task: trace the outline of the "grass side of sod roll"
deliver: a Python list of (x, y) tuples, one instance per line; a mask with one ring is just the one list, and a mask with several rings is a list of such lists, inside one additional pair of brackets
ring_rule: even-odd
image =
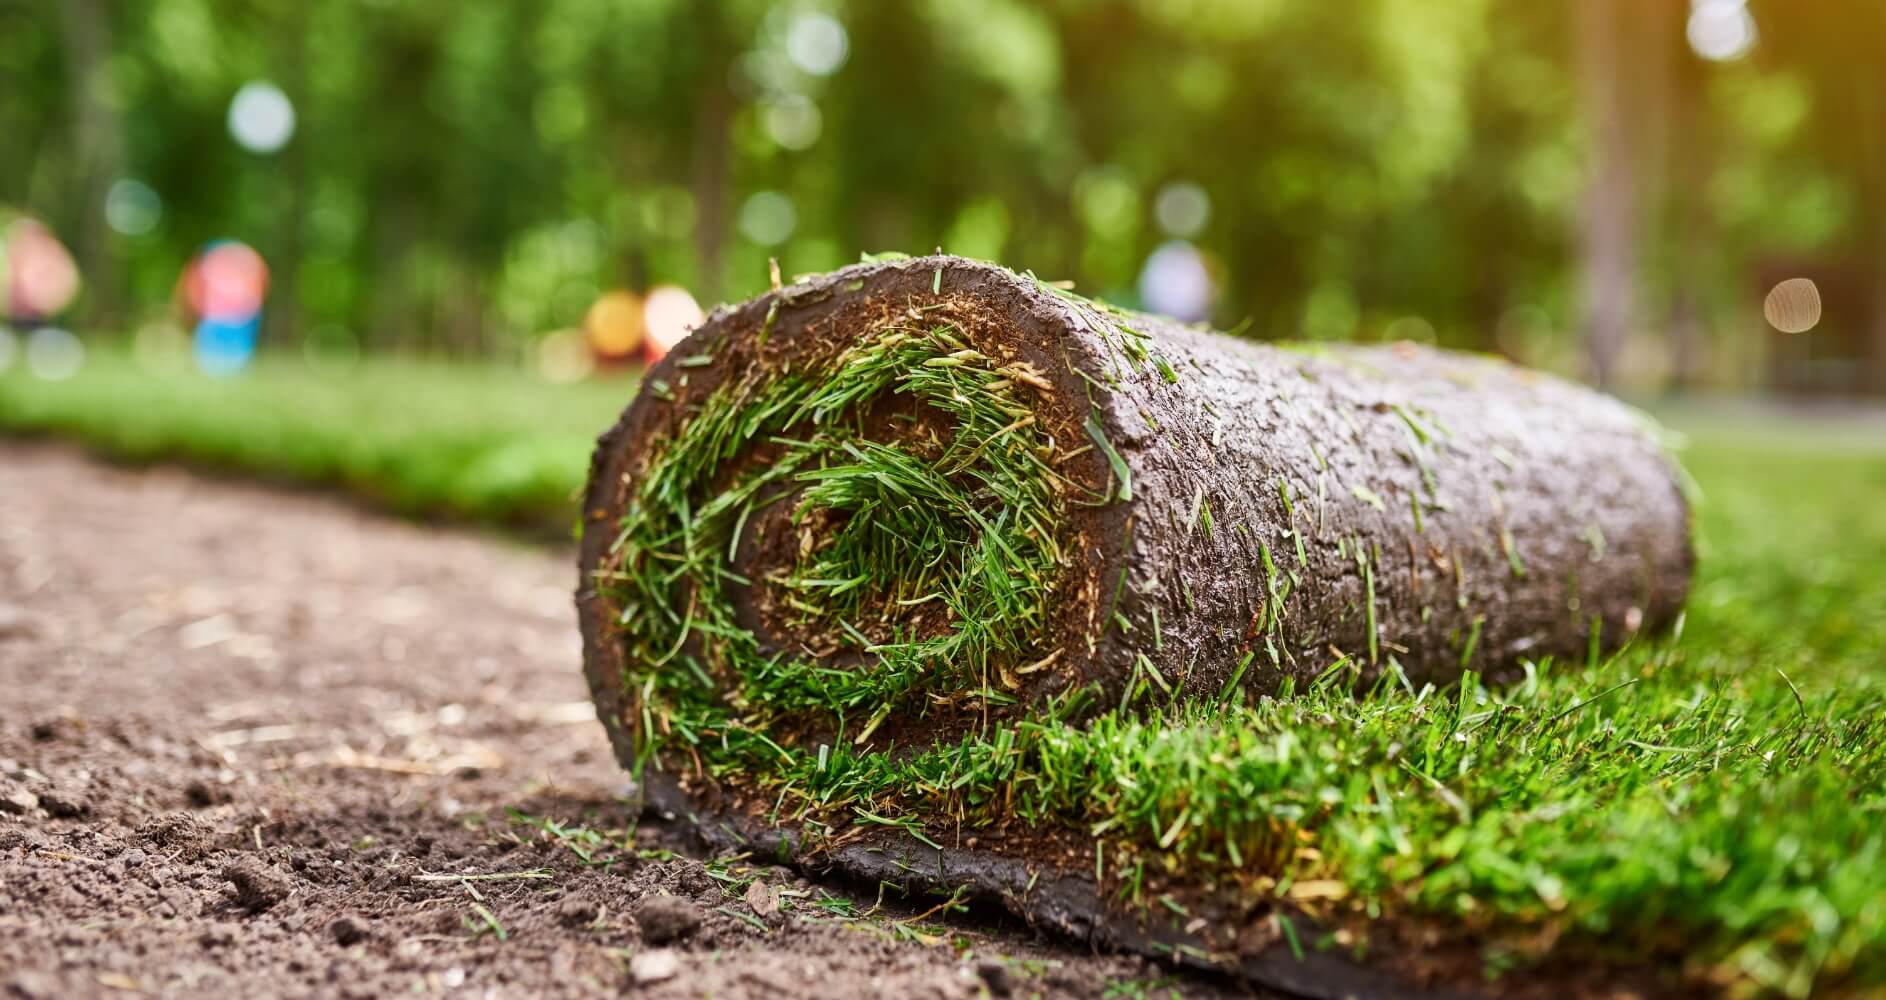
[[(1167, 864), (1218, 864), (1250, 873), (1250, 888), (1340, 914), (1405, 916), (1482, 933), (1491, 965), (1528, 961), (1555, 940), (1582, 940), (1606, 956), (1684, 961), (1698, 976), (1800, 994), (1814, 987), (1886, 983), (1886, 447), (1882, 433), (1774, 418), (1706, 419), (1676, 412), (1669, 421), (1693, 437), (1684, 461), (1702, 487), (1700, 572), (1681, 633), (1595, 663), (1540, 663), (1525, 682), (1502, 690), (1379, 691), (1360, 699), (1328, 686), (1244, 706), (1195, 707), (1166, 720), (1104, 720), (1079, 733), (1040, 719), (1012, 741), (970, 741), (893, 762), (836, 748), (768, 766), (804, 778), (783, 801), (873, 822), (913, 823), (919, 807), (948, 818), (924, 828), (953, 837), (955, 822), (1007, 812), (1096, 834), (1106, 884), (1129, 895)], [(0, 428), (63, 435), (132, 459), (183, 459), (256, 475), (345, 488), (403, 510), (444, 511), (512, 521), (518, 511), (572, 511), (593, 436), (632, 394), (621, 381), (565, 388), (482, 366), (368, 360), (341, 377), (278, 361), (231, 381), (144, 375), (127, 360), (97, 354), (68, 382), (42, 383), (17, 370), (0, 375)]]
[[(705, 748), (725, 766), (762, 770), (794, 755), (772, 739), (808, 720), (862, 740), (899, 705), (968, 689), (993, 693), (1003, 655), (1037, 656), (1052, 581), (1062, 557), (1055, 545), (1062, 479), (1051, 463), (1018, 373), (998, 368), (944, 328), (912, 326), (862, 339), (829, 369), (739, 380), (716, 391), (673, 438), (659, 443), (619, 528), (619, 541), (601, 585), (614, 592), (644, 705), (643, 750), (651, 756), (669, 740)], [(877, 659), (870, 670), (838, 670), (763, 652), (724, 592), (728, 581), (766, 593), (767, 612), (787, 630), (807, 629)], [(794, 569), (759, 582), (740, 577), (732, 557), (768, 509), (791, 516), (769, 526), (799, 551)], [(892, 420), (906, 438), (893, 445), (869, 439), (861, 411), (889, 394), (917, 401), (917, 412), (940, 414), (949, 426), (922, 425), (914, 411)], [(725, 463), (754, 445), (769, 451), (718, 491), (711, 486)], [(727, 680), (738, 687), (738, 709), (721, 699)]]

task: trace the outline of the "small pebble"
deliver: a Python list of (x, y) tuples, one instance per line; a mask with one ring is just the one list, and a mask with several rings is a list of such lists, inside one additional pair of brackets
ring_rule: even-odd
[(676, 952), (666, 948), (638, 953), (630, 960), (630, 975), (639, 986), (661, 982), (675, 977), (680, 972), (680, 959)]
[(764, 880), (755, 879), (749, 886), (745, 895), (745, 901), (755, 914), (763, 918), (773, 915), (779, 910), (779, 902)]
[(0, 639), (32, 637), (38, 633), (38, 628), (34, 619), (26, 609), (17, 605), (7, 604), (0, 604)]

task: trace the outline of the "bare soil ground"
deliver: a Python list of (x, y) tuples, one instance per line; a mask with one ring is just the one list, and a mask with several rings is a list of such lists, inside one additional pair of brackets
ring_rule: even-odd
[[(1177, 978), (1139, 958), (1086, 955), (985, 915), (925, 915), (931, 900), (884, 902), (857, 887), (814, 884), (757, 860), (690, 856), (686, 832), (637, 820), (581, 684), (570, 554), (379, 518), (334, 500), (198, 478), (176, 470), (123, 471), (52, 446), (0, 442), (0, 995), (448, 995), (895, 996), (1223, 994), (1226, 983)], [(606, 833), (602, 838), (546, 832), (546, 821)]]

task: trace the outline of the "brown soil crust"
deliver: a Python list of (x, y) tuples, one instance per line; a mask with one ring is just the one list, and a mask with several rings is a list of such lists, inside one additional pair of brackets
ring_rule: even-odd
[[(814, 882), (754, 858), (715, 869), (767, 882), (767, 894), (728, 893), (690, 832), (638, 818), (585, 694), (568, 599), (568, 555), (388, 521), (329, 500), (157, 471), (106, 468), (58, 447), (0, 442), (0, 861), (0, 995), (31, 997), (154, 995), (377, 996), (423, 994), (880, 997), (974, 997), (1006, 985), (1014, 995), (1093, 996), (1124, 982), (1173, 984), (1186, 995), (1239, 995), (1224, 982), (1183, 976), (1148, 960), (1073, 950), (984, 912), (906, 924), (935, 938), (927, 945), (897, 927), (936, 900), (893, 900), (867, 919), (839, 922), (809, 903), (825, 892), (870, 910), (876, 893)], [(594, 866), (510, 809), (538, 819), (629, 832), (639, 850), (681, 852)], [(547, 876), (466, 883), (433, 875), (523, 873)], [(500, 941), (474, 902), (506, 931)]]

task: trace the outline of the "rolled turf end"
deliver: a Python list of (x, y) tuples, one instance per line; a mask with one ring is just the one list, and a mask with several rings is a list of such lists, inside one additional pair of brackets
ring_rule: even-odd
[[(992, 265), (943, 256), (858, 264), (719, 311), (645, 376), (641, 393), (596, 449), (584, 505), (578, 602), (588, 680), (619, 760), (642, 775), (658, 808), (693, 817), (709, 841), (772, 853), (810, 868), (986, 899), (1059, 934), (1235, 973), (1301, 995), (1408, 995), (1414, 987), (1301, 943), (1312, 926), (1304, 913), (1251, 906), (1202, 880), (1183, 912), (1127, 905), (1096, 871), (1083, 817), (1058, 830), (1020, 829), (998, 806), (904, 789), (880, 798), (903, 810), (860, 824), (856, 810), (819, 807), (873, 780), (892, 790), (894, 763), (949, 746), (1001, 763), (1018, 725), (1078, 730), (1092, 717), (1146, 718), (1181, 705), (1209, 724), (1212, 707), (1336, 677), (1349, 684), (1448, 684), (1470, 670), (1498, 681), (1547, 656), (1582, 661), (1677, 616), (1693, 570), (1689, 514), (1676, 471), (1643, 418), (1604, 396), (1492, 359), (1405, 345), (1345, 348), (1256, 344), (1096, 304)], [(991, 845), (967, 849), (932, 837), (951, 811)]]

